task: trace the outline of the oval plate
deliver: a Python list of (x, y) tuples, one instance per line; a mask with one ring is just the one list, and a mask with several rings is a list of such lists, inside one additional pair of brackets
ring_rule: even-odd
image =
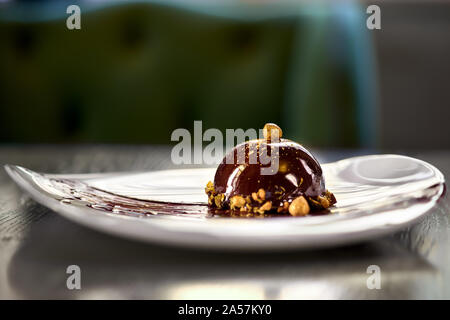
[[(336, 195), (337, 202), (328, 215), (300, 217), (275, 217), (264, 219), (248, 218), (211, 218), (204, 205), (206, 198), (204, 187), (207, 181), (213, 179), (215, 169), (187, 169), (132, 173), (86, 174), (82, 175), (54, 175), (37, 173), (21, 167), (8, 165), (4, 167), (11, 178), (37, 202), (73, 221), (91, 228), (127, 238), (187, 247), (235, 250), (279, 250), (329, 247), (362, 241), (402, 229), (421, 218), (434, 206), (444, 189), (444, 178), (441, 172), (432, 165), (417, 159), (396, 155), (374, 155), (347, 159), (322, 165), (328, 189)], [(177, 214), (177, 209), (174, 205), (174, 214), (167, 214), (155, 207), (150, 208), (151, 214), (120, 214), (119, 206), (105, 209), (104, 203), (94, 203), (102, 197), (113, 197), (138, 206), (148, 201), (175, 202), (180, 204), (193, 203), (198, 204), (190, 207), (192, 212)]]

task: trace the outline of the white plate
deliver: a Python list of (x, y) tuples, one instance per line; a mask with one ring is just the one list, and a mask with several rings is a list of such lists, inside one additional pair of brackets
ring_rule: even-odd
[(80, 224), (115, 235), (144, 241), (199, 248), (242, 250), (279, 250), (336, 246), (365, 240), (401, 229), (423, 217), (434, 205), (443, 192), (444, 177), (440, 171), (430, 164), (413, 158), (396, 155), (375, 155), (347, 159), (323, 165), (327, 188), (335, 194), (338, 202), (329, 215), (300, 217), (280, 217), (263, 219), (223, 218), (210, 218), (203, 206), (191, 206), (187, 214), (179, 214), (175, 205), (173, 214), (164, 214), (156, 207), (146, 208), (155, 214), (145, 215), (132, 213), (122, 214), (123, 206), (105, 206), (104, 199), (114, 198), (139, 207), (147, 200), (177, 202), (182, 208), (184, 203), (205, 203), (204, 185), (214, 177), (214, 169), (188, 169), (133, 173), (88, 174), (82, 175), (58, 175), (40, 174), (18, 166), (5, 166), (6, 170), (13, 180), (39, 203)]

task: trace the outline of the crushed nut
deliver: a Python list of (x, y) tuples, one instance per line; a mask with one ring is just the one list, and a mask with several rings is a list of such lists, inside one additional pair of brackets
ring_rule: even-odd
[(214, 198), (214, 201), (217, 208), (222, 208), (223, 201), (225, 197), (225, 194), (221, 193), (223, 194), (216, 195)]
[(290, 203), (286, 201), (284, 202), (283, 202), (282, 206), (278, 207), (277, 211), (278, 213), (283, 212), (285, 213), (288, 212), (289, 204)]
[(246, 205), (246, 201), (242, 196), (236, 195), (238, 196), (233, 196), (230, 200), (230, 209), (241, 208), (245, 206)]
[(265, 203), (260, 207), (259, 206), (258, 213), (264, 213), (266, 211), (270, 211), (272, 208), (272, 202), (270, 201), (268, 201)]
[(260, 188), (257, 192), (253, 192), (252, 195), (251, 194), (253, 200), (259, 203), (260, 203), (264, 202), (266, 194), (264, 190), (265, 189)]
[(310, 203), (314, 206), (313, 207), (321, 208), (321, 203), (317, 200), (313, 198), (309, 197), (309, 199)]
[(321, 205), (324, 209), (328, 208), (330, 206), (330, 202), (329, 201), (326, 197), (320, 196), (318, 198)]
[(306, 215), (310, 212), (310, 208), (308, 203), (304, 196), (300, 196), (295, 199), (292, 202), (289, 206), (289, 213), (293, 216), (302, 216)]
[(260, 188), (258, 191), (257, 195), (258, 197), (259, 198), (263, 200), (265, 200), (265, 193), (264, 189)]
[(282, 137), (282, 129), (277, 125), (273, 123), (266, 123), (263, 129), (263, 135), (266, 140), (271, 140), (272, 136), (273, 133), (274, 135), (274, 137), (277, 136), (276, 138), (279, 139)]
[(209, 181), (206, 186), (205, 191), (205, 193), (209, 194), (210, 193), (214, 193), (215, 191), (213, 182)]
[(208, 204), (211, 205), (212, 205), (214, 200), (214, 196), (212, 193), (208, 198)]

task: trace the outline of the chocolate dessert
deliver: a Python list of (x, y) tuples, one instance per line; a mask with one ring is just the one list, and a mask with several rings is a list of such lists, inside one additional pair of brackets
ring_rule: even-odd
[[(276, 124), (266, 124), (263, 130), (264, 139), (250, 140), (235, 147), (226, 155), (216, 170), (214, 182), (209, 181), (205, 189), (208, 199), (208, 203), (211, 208), (245, 212), (256, 214), (273, 213), (288, 213), (293, 216), (303, 216), (315, 211), (326, 209), (336, 203), (334, 195), (325, 188), (325, 183), (320, 164), (308, 150), (301, 145), (288, 139), (282, 139), (282, 130)], [(267, 159), (271, 160), (270, 164)]]

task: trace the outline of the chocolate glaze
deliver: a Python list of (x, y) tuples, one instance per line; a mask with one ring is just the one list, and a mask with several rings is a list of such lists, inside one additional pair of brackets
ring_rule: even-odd
[[(227, 163), (227, 155), (223, 160), (217, 169), (214, 181), (214, 188), (217, 193), (224, 193), (226, 202), (235, 195), (250, 195), (261, 188), (265, 190), (266, 195), (265, 199), (271, 201), (274, 206), (278, 206), (285, 201), (291, 201), (298, 196), (315, 197), (322, 195), (326, 192), (324, 179), (320, 165), (311, 153), (301, 145), (288, 139), (281, 139), (277, 144), (263, 139), (258, 140), (252, 140), (237, 146), (230, 151), (233, 155), (233, 159), (232, 163)], [(271, 148), (267, 151), (267, 147), (278, 147), (278, 151), (274, 155), (279, 157), (279, 167), (277, 172), (272, 175), (261, 175), (261, 167), (269, 167), (271, 164), (261, 164), (259, 156), (262, 152), (269, 152), (277, 149)], [(252, 164), (249, 156), (254, 149), (258, 153), (257, 162)], [(245, 154), (245, 161), (238, 161), (238, 154)]]

